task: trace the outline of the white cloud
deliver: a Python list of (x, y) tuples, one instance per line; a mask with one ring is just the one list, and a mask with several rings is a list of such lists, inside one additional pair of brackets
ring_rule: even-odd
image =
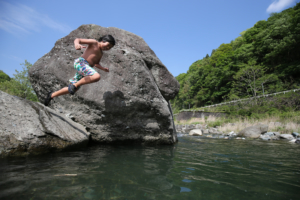
[(40, 32), (42, 27), (45, 26), (58, 31), (65, 33), (69, 33), (72, 29), (68, 26), (55, 21), (46, 15), (42, 14), (27, 6), (20, 4), (13, 4), (6, 2), (1, 1), (0, 4), (0, 29), (14, 34), (36, 32)]
[(296, 0), (276, 0), (267, 8), (267, 12), (270, 13), (275, 12), (279, 12), (288, 7), (292, 5), (295, 1)]

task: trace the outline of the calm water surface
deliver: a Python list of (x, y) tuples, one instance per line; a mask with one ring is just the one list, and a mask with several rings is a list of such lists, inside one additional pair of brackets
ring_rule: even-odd
[[(292, 144), (281, 141), (274, 142), (249, 140), (229, 140), (184, 136), (179, 138), (178, 144), (171, 146), (146, 147), (142, 146), (109, 146), (105, 145), (95, 146), (82, 150), (22, 158), (12, 158), (0, 159), (0, 199), (108, 199), (133, 200), (154, 199), (158, 200), (179, 199), (230, 199), (234, 200), (239, 199), (271, 199), (300, 199), (300, 145)], [(77, 174), (77, 176), (55, 176), (65, 174)]]

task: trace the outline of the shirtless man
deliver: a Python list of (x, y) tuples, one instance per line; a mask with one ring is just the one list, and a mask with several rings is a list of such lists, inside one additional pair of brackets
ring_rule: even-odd
[(78, 90), (81, 85), (83, 85), (99, 81), (100, 79), (100, 74), (95, 71), (92, 67), (96, 67), (104, 71), (109, 72), (109, 69), (103, 67), (99, 64), (102, 57), (104, 51), (110, 50), (115, 44), (115, 39), (110, 35), (106, 35), (98, 39), (100, 40), (97, 41), (93, 39), (84, 39), (76, 38), (74, 41), (74, 45), (76, 50), (80, 50), (82, 48), (86, 48), (80, 44), (87, 44), (88, 46), (82, 56), (76, 59), (74, 63), (74, 67), (77, 71), (74, 77), (69, 80), (70, 84), (69, 86), (55, 92), (50, 91), (47, 96), (44, 102), (44, 106), (48, 106), (51, 100), (55, 97), (63, 95), (70, 93), (72, 96)]

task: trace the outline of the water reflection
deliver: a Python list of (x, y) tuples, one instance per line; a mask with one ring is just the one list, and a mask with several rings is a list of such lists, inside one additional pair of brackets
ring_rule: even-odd
[[(100, 147), (92, 147), (88, 151), (66, 152), (58, 154), (49, 154), (45, 156), (14, 159), (5, 159), (1, 160), (1, 180), (0, 185), (1, 189), (0, 194), (0, 199), (10, 198), (25, 199), (35, 198), (42, 199), (74, 199), (149, 199), (166, 198), (181, 192), (180, 187), (173, 184), (171, 180), (168, 180), (166, 175), (171, 169), (173, 165), (174, 150), (174, 146), (149, 147), (135, 146), (104, 146)], [(64, 174), (77, 174), (77, 176), (64, 176)]]
[[(197, 137), (189, 137), (183, 136), (179, 138), (179, 143), (174, 146), (155, 146), (151, 147), (143, 146), (96, 146), (72, 152), (64, 152), (33, 157), (0, 159), (0, 199), (123, 199), (153, 199), (157, 200), (176, 199), (273, 199), (297, 199), (300, 186), (300, 162), (298, 158), (300, 154), (300, 145), (293, 145), (280, 141), (271, 143), (257, 140), (227, 140)], [(75, 174), (78, 176), (65, 176), (65, 174)]]

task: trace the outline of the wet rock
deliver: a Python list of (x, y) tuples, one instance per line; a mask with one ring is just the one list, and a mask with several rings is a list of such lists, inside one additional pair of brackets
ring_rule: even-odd
[[(68, 85), (68, 80), (74, 76), (75, 70), (73, 67), (73, 60), (81, 56), (82, 51), (74, 50), (74, 38), (84, 38), (97, 39), (101, 36), (110, 34), (116, 38), (116, 45), (109, 51), (104, 52), (100, 65), (110, 68), (110, 73), (94, 68), (101, 74), (101, 80), (98, 82), (82, 86), (74, 96), (68, 95), (57, 97), (51, 104), (51, 108), (56, 110), (61, 109), (66, 113), (71, 113), (73, 120), (86, 127), (91, 134), (91, 138), (94, 142), (107, 143), (125, 143), (129, 142), (142, 143), (155, 143), (172, 144), (177, 141), (177, 137), (173, 122), (169, 100), (175, 97), (179, 90), (179, 83), (162, 63), (142, 38), (134, 34), (127, 31), (112, 27), (106, 28), (91, 24), (81, 26), (65, 37), (58, 40), (52, 50), (42, 57), (30, 68), (29, 72), (30, 80), (37, 95), (40, 101), (43, 102), (49, 90), (56, 91)], [(123, 121), (119, 125), (117, 121)]]
[(79, 147), (87, 145), (90, 135), (82, 125), (74, 122), (67, 117), (39, 103), (31, 102), (5, 93), (0, 91), (0, 155), (3, 156), (13, 155), (13, 156), (45, 153), (51, 151), (58, 151), (66, 149)]
[(268, 132), (263, 135), (267, 136), (274, 136), (274, 133), (272, 132)]
[(299, 135), (299, 133), (295, 132), (294, 132), (291, 134), (295, 137), (298, 137)]
[(202, 135), (202, 131), (199, 129), (194, 129), (190, 131), (189, 134), (189, 135), (194, 136), (201, 136)]
[(280, 137), (280, 139), (284, 139), (291, 140), (296, 139), (290, 134), (281, 134)]
[(237, 134), (237, 136), (244, 137), (255, 138), (259, 138), (261, 134), (262, 134), (266, 133), (268, 129), (268, 125), (259, 124), (254, 126), (248, 127), (246, 128), (241, 131)]
[(288, 142), (292, 143), (296, 143), (296, 139), (293, 139)]
[(234, 137), (238, 134), (234, 133), (234, 131), (229, 132), (231, 133), (226, 134), (226, 136), (233, 137)]
[(265, 140), (278, 140), (280, 135), (280, 133), (278, 132), (268, 132), (266, 133), (265, 133), (259, 137), (262, 139)]
[[(271, 136), (267, 134), (268, 135), (265, 134), (263, 135), (262, 136), (261, 134), (260, 139), (265, 140), (271, 140)], [(272, 135), (273, 137), (273, 134)]]
[(300, 139), (296, 139), (295, 143), (300, 144)]

